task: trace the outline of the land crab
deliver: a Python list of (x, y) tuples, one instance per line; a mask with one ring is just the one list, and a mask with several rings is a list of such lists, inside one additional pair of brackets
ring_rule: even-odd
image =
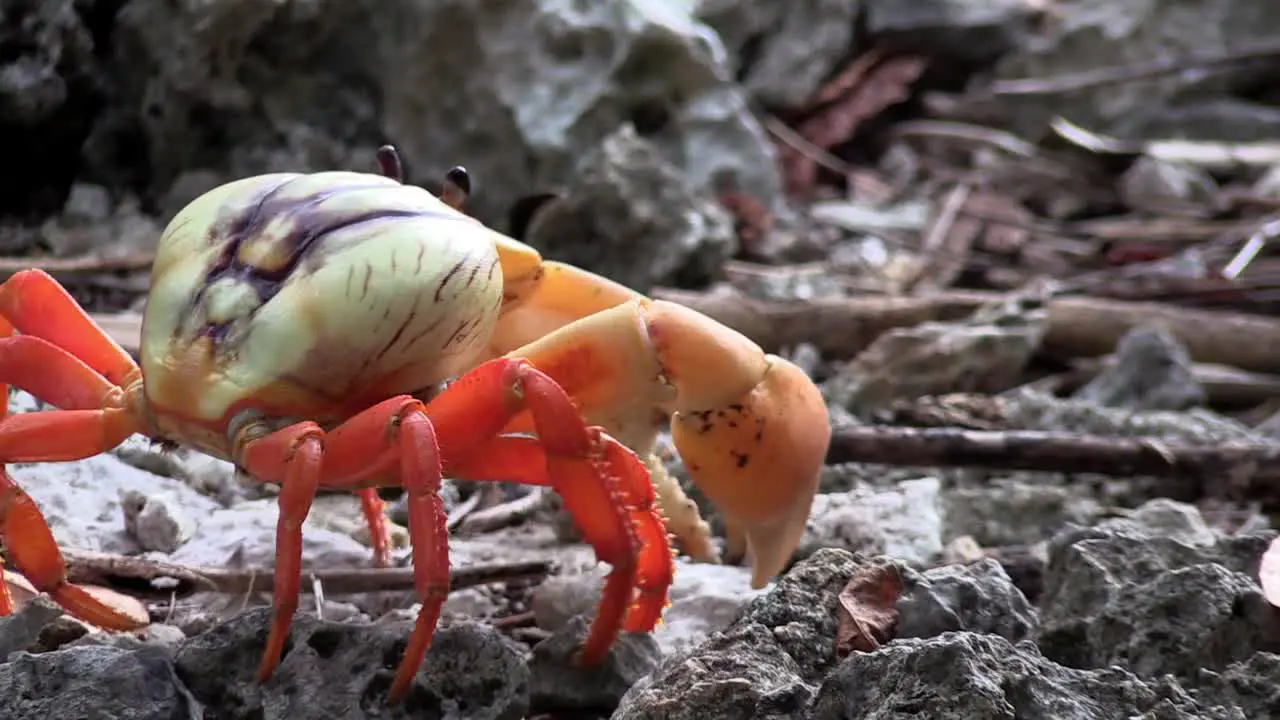
[[(442, 474), (474, 481), (512, 480), (555, 488), (584, 539), (612, 569), (579, 661), (601, 662), (620, 629), (648, 632), (660, 621), (675, 568), (670, 536), (695, 560), (720, 561), (699, 511), (655, 458), (655, 437), (666, 421), (691, 477), (724, 517), (729, 555), (751, 555), (753, 586), (761, 587), (784, 567), (804, 529), (831, 433), (823, 398), (803, 370), (706, 317), (680, 305), (654, 300), (582, 269), (542, 259), (534, 249), (481, 224), (460, 210), (471, 184), (461, 167), (450, 172), (440, 196), (403, 182), (398, 159), (390, 146), (379, 149), (380, 172), (273, 173), (234, 181), (205, 193), (176, 214), (158, 242), (137, 362), (105, 333), (52, 277), (36, 269), (18, 272), (0, 286), (0, 383), (25, 389), (58, 410), (0, 416), (0, 463), (69, 461), (104, 452), (137, 433), (227, 459), (252, 478), (280, 485), (273, 619), (257, 676), (264, 681), (277, 667), (298, 601), (303, 523), (318, 489), (350, 490), (360, 497), (379, 566), (390, 562), (389, 533), (377, 487), (401, 484), (408, 494), (409, 531), (420, 611), (388, 694), (392, 702), (402, 698), (425, 657), (448, 587), (448, 537), (439, 491)], [(71, 613), (102, 628), (127, 631), (144, 625), (67, 580), (65, 563), (39, 508), (0, 466), (0, 531), (11, 565)], [(0, 568), (0, 616), (13, 611)]]

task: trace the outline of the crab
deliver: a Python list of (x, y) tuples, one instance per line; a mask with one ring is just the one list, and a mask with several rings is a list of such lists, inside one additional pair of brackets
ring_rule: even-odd
[[(673, 542), (696, 560), (721, 561), (698, 510), (658, 461), (654, 442), (665, 423), (693, 481), (725, 519), (727, 555), (751, 558), (753, 586), (761, 587), (784, 568), (804, 529), (831, 433), (824, 400), (804, 370), (686, 306), (655, 300), (580, 268), (543, 259), (533, 248), (491, 229), (462, 211), (471, 183), (462, 167), (450, 170), (440, 196), (405, 182), (393, 147), (379, 149), (380, 172), (271, 173), (215, 187), (179, 211), (161, 235), (152, 271), (137, 361), (98, 327), (62, 286), (38, 268), (17, 272), (0, 286), (0, 385), (21, 387), (57, 410), (0, 416), (0, 463), (73, 461), (107, 451), (136, 433), (227, 460), (250, 478), (280, 486), (272, 620), (256, 677), (265, 682), (278, 665), (299, 596), (303, 523), (318, 489), (354, 492), (370, 527), (375, 565), (390, 563), (390, 534), (377, 488), (399, 486), (407, 493), (408, 529), (419, 611), (387, 696), (391, 703), (403, 698), (422, 663), (449, 589), (448, 533), (439, 491), (443, 475), (471, 481), (515, 481), (555, 489), (583, 538), (612, 569), (577, 661), (588, 666), (602, 661), (620, 631), (649, 632), (661, 621), (676, 568)], [(107, 630), (134, 631), (148, 622), (113, 608), (67, 579), (65, 561), (39, 508), (0, 465), (0, 531), (9, 564), (71, 614)], [(0, 568), (0, 616), (13, 611)]]

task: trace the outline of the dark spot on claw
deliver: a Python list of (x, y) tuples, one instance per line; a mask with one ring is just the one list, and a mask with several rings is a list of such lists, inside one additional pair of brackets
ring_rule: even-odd
[(376, 155), (380, 170), (383, 175), (399, 182), (404, 182), (403, 165), (401, 159), (395, 147), (389, 144), (380, 147), (377, 151)]

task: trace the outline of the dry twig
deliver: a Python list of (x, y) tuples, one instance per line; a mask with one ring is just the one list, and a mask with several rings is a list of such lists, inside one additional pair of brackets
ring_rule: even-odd
[[(654, 291), (653, 296), (684, 304), (738, 330), (772, 352), (810, 342), (830, 358), (853, 358), (884, 332), (930, 321), (955, 321), (967, 317), (977, 308), (1007, 296), (999, 293), (976, 291), (951, 291), (919, 297), (833, 297), (788, 301), (765, 301), (731, 293), (702, 293), (662, 288)], [(1280, 372), (1280, 319), (1240, 313), (1190, 309), (1169, 304), (1132, 302), (1076, 296), (1052, 298), (1048, 303), (1049, 326), (1042, 349), (1048, 354), (1066, 358), (1103, 356), (1112, 352), (1120, 339), (1136, 326), (1162, 324), (1185, 344), (1197, 362), (1224, 364), (1256, 372)]]
[(1265, 500), (1274, 506), (1280, 499), (1280, 444), (1223, 443), (1211, 446), (1173, 445), (1146, 438), (1130, 438), (1033, 431), (981, 431), (952, 428), (920, 428), (889, 426), (841, 427), (833, 435), (827, 459), (829, 463), (856, 462), (911, 467), (976, 467), (985, 469), (1100, 474), (1120, 477), (1149, 476), (1188, 482), (1192, 485), (1170, 488), (1169, 497), (1234, 496)]
[[(272, 572), (264, 568), (230, 569), (185, 566), (154, 562), (139, 558), (64, 548), (63, 552), (68, 564), (68, 579), (73, 582), (108, 586), (119, 585), (124, 581), (151, 581), (170, 577), (188, 585), (189, 592), (199, 590), (230, 593), (270, 592), (274, 583)], [(412, 590), (415, 586), (412, 568), (346, 568), (305, 570), (306, 575), (322, 584), (327, 595), (337, 595), (371, 592)], [(492, 583), (539, 579), (553, 572), (549, 561), (535, 560), (505, 563), (495, 563), (450, 569), (450, 587), (454, 590)], [(313, 587), (313, 583), (303, 583), (301, 589), (305, 592)]]
[(1253, 61), (1275, 61), (1280, 55), (1280, 43), (1270, 41), (1265, 43), (1223, 52), (1193, 53), (1177, 56), (1164, 57), (1144, 63), (1111, 66), (1061, 75), (1053, 78), (1033, 78), (997, 81), (988, 89), (992, 95), (1015, 96), (1060, 94), (1147, 79), (1194, 70), (1212, 70)]
[(518, 524), (532, 517), (541, 505), (543, 496), (539, 488), (535, 488), (530, 492), (514, 500), (472, 512), (460, 522), (458, 529), (459, 533), (483, 533)]
[(56, 257), (0, 257), (0, 276), (6, 276), (28, 269), (41, 269), (53, 275), (79, 273), (125, 271), (149, 269), (154, 261), (154, 253), (149, 252), (116, 257), (105, 257), (97, 255), (88, 255), (64, 258)]

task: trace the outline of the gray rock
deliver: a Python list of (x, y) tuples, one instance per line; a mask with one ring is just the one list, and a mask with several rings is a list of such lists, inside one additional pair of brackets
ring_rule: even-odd
[(794, 107), (808, 101), (838, 66), (854, 49), (854, 29), (863, 4), (855, 0), (806, 0), (785, 4), (762, 2), (727, 2), (723, 0), (703, 0), (698, 11), (699, 17), (716, 29), (733, 53), (748, 62), (737, 70), (744, 86), (757, 100), (774, 107)]
[(669, 592), (670, 607), (663, 613), (663, 621), (653, 634), (664, 654), (669, 656), (695, 647), (713, 632), (727, 628), (750, 600), (766, 595), (771, 585), (756, 590), (750, 587), (750, 569), (746, 567), (713, 565), (697, 563), (679, 563), (677, 568), (675, 581)]
[(1158, 497), (1143, 504), (1125, 517), (1106, 519), (1096, 524), (1095, 529), (1102, 531), (1113, 531), (1124, 534), (1147, 534), (1167, 538), (1189, 546), (1211, 548), (1217, 544), (1219, 536), (1205, 521), (1195, 506)]
[(489, 627), (467, 622), (437, 629), (423, 665), (401, 705), (387, 706), (385, 697), (412, 623), (404, 621), (363, 624), (333, 623), (305, 615), (295, 616), (282, 662), (268, 682), (259, 685), (254, 679), (270, 620), (270, 608), (249, 610), (184, 643), (177, 655), (177, 673), (206, 708), (206, 720), (289, 719), (361, 720), (371, 716), (387, 718), (460, 718), (519, 720), (528, 712), (530, 675), (518, 647)]
[[(724, 49), (714, 32), (674, 5), (616, 0), (586, 4), (530, 0), (481, 5), (461, 0), (397, 3), (320, 1), (281, 11), (277, 0), (254, 0), (234, 4), (132, 0), (118, 13), (111, 37), (115, 63), (121, 73), (119, 98), (100, 117), (84, 146), (90, 169), (117, 182), (148, 182), (147, 197), (159, 201), (186, 172), (213, 172), (226, 179), (274, 170), (375, 169), (373, 150), (388, 140), (399, 147), (412, 181), (435, 184), (453, 164), (466, 165), (478, 185), (469, 207), (483, 221), (500, 226), (516, 199), (568, 180), (577, 161), (621, 125), (635, 122), (698, 187), (707, 188), (719, 171), (735, 172), (744, 188), (774, 205), (782, 188), (767, 135), (749, 111), (742, 91), (732, 84)], [(141, 135), (145, 167), (111, 152), (124, 139)]]
[(582, 616), (577, 617), (534, 647), (528, 665), (531, 675), (531, 706), (533, 712), (557, 715), (568, 712), (612, 712), (621, 698), (635, 682), (652, 672), (661, 658), (661, 652), (652, 635), (640, 633), (620, 633), (602, 664), (594, 667), (576, 667), (574, 660), (589, 632), (589, 622)]
[(1131, 527), (1104, 529), (1079, 529), (1064, 531), (1051, 542), (1037, 643), (1048, 658), (1073, 667), (1095, 668), (1117, 664), (1144, 675), (1173, 674), (1189, 678), (1201, 669), (1221, 670), (1258, 652), (1280, 652), (1280, 620), (1262, 595), (1256, 576), (1261, 556), (1275, 532), (1223, 538), (1210, 547), (1192, 545)]
[[(750, 569), (745, 567), (685, 562), (678, 562), (674, 581), (668, 592), (670, 606), (663, 613), (662, 622), (651, 634), (665, 657), (691, 648), (701, 643), (713, 632), (728, 628), (747, 601), (766, 593), (768, 588), (756, 590), (750, 587)], [(580, 573), (563, 573), (549, 577), (534, 590), (531, 606), (538, 627), (555, 633), (580, 615), (593, 616), (599, 601), (605, 572), (597, 567)]]
[(865, 558), (840, 550), (822, 549), (788, 571), (768, 594), (749, 602), (729, 629), (715, 633), (699, 647), (666, 660), (654, 673), (630, 688), (613, 716), (614, 720), (647, 718), (677, 720), (712, 720), (749, 717), (776, 719), (800, 717), (826, 671), (835, 665), (836, 608), (839, 594)]
[(1181, 687), (1169, 680), (1146, 681), (1120, 668), (1082, 670), (1058, 666), (1041, 656), (1030, 641), (1016, 645), (998, 636), (954, 631), (934, 638), (897, 640), (873, 653), (853, 653), (822, 684), (809, 720), (838, 720), (857, 717), (926, 717), (939, 720), (967, 720), (978, 718), (997, 720), (1090, 720), (1143, 717), (1173, 720), (1245, 720), (1238, 712), (1213, 712), (1197, 704)]
[(1247, 661), (1234, 663), (1220, 673), (1202, 669), (1197, 676), (1195, 695), (1206, 703), (1213, 703), (1223, 707), (1239, 707), (1244, 718), (1280, 717), (1280, 683), (1275, 682), (1280, 676), (1280, 654), (1266, 653), (1255, 653)]
[(723, 262), (736, 252), (737, 242), (731, 217), (718, 204), (702, 196), (660, 152), (655, 144), (637, 135), (635, 128), (627, 124), (604, 140), (598, 149), (583, 157), (565, 193), (539, 210), (523, 238), (547, 257), (590, 269), (645, 293), (654, 285), (681, 281), (703, 285), (719, 275)]
[(1117, 437), (1148, 437), (1175, 443), (1202, 444), (1216, 444), (1232, 441), (1250, 443), (1264, 441), (1262, 437), (1238, 421), (1198, 408), (1181, 412), (1163, 411), (1135, 412), (1129, 409), (1101, 407), (1094, 403), (1077, 400), (1063, 400), (1032, 389), (1021, 388), (1002, 395), (1000, 400), (1004, 423), (1029, 430), (1045, 430), (1107, 435)]
[(800, 548), (806, 552), (815, 547), (831, 547), (891, 556), (913, 564), (923, 565), (932, 561), (943, 549), (940, 486), (938, 478), (926, 477), (901, 482), (895, 488), (876, 492), (856, 489), (840, 494), (820, 494), (815, 497)]
[[(1083, 2), (1051, 5), (1057, 17), (1044, 24), (1037, 34), (1001, 59), (995, 72), (998, 79), (1040, 79), (1116, 66), (1135, 66), (1167, 58), (1171, 52), (1212, 55), (1262, 43), (1280, 34), (1280, 18), (1268, 0), (1211, 0), (1189, 4), (1174, 0), (1155, 0), (1145, 3)], [(1058, 114), (1082, 126), (1100, 132), (1147, 139), (1161, 116), (1231, 94), (1231, 88), (1246, 86), (1268, 76), (1261, 67), (1243, 64), (1214, 73), (1170, 73), (1123, 84), (1106, 83), (1064, 93), (1001, 96), (1001, 107), (1014, 132), (1032, 141), (1048, 133), (1048, 120)], [(1274, 138), (1275, 114), (1256, 113), (1252, 120), (1238, 111), (1232, 123), (1200, 122), (1191, 136), (1229, 141), (1264, 140)], [(1178, 135), (1188, 132), (1184, 126), (1177, 126)]]
[(99, 718), (128, 718), (132, 720), (201, 720), (201, 709), (177, 677), (171, 653), (159, 647), (147, 646), (131, 649), (94, 645), (38, 654), (18, 653), (0, 667), (0, 716), (8, 720), (42, 720), (47, 717), (62, 720), (95, 720)]
[(926, 53), (932, 56), (965, 63), (983, 63), (999, 57), (1022, 44), (1039, 12), (1034, 4), (1021, 0), (1001, 0), (985, 2), (970, 2), (966, 0), (917, 0), (908, 4), (890, 0), (864, 0), (865, 32), (877, 41), (904, 51)]
[(1034, 298), (1014, 298), (985, 305), (966, 318), (952, 322), (925, 322), (909, 327), (896, 328), (883, 333), (825, 384), (823, 396), (863, 417), (897, 400), (912, 400), (921, 396), (954, 392), (998, 392), (1017, 385), (1028, 362), (1039, 349), (1047, 327), (1048, 317), (1043, 305)]
[(8, 173), (0, 183), (0, 215), (40, 216), (60, 209), (75, 178), (79, 141), (87, 134), (94, 119), (94, 110), (103, 98), (100, 61), (95, 57), (93, 34), (72, 0), (51, 0), (33, 3), (8, 0), (0, 4), (0, 29), (7, 50), (0, 64), (0, 130), (4, 133), (3, 152), (7, 162), (24, 169), (21, 173)]
[(173, 552), (192, 535), (195, 525), (193, 519), (182, 509), (160, 499), (148, 496), (134, 489), (121, 492), (121, 502), (126, 530), (137, 541), (140, 548), (145, 551)]
[(1107, 407), (1115, 407), (1141, 411), (1182, 410), (1203, 404), (1205, 397), (1204, 390), (1195, 379), (1190, 355), (1178, 339), (1165, 329), (1155, 326), (1137, 327), (1123, 336), (1117, 346), (1116, 361), (1074, 394), (1075, 399)]
[(813, 697), (813, 688), (801, 678), (798, 664), (783, 649), (768, 627), (748, 622), (714, 635), (696, 650), (663, 665), (655, 674), (640, 681), (629, 690), (612, 716), (612, 720), (732, 720), (746, 718), (765, 720), (786, 720), (797, 717)]
[(7, 617), (0, 617), (0, 658), (7, 657), (10, 653), (31, 648), (37, 643), (44, 628), (56, 618), (62, 615), (63, 610), (45, 595), (39, 595), (19, 607), (13, 614)]
[(869, 562), (869, 557), (838, 550), (823, 549), (787, 572), (770, 593), (747, 604), (739, 615), (734, 625), (756, 624), (767, 628), (786, 653), (794, 659), (803, 678), (808, 682), (818, 677), (835, 662), (834, 640), (837, 623), (835, 611), (838, 595), (859, 567)]
[(103, 222), (109, 218), (113, 210), (113, 203), (109, 191), (103, 186), (88, 183), (78, 182), (71, 186), (68, 197), (64, 206), (62, 216), (63, 221), (70, 224), (86, 225)]
[(1096, 518), (1101, 511), (1098, 502), (1077, 488), (1010, 480), (996, 480), (980, 486), (949, 489), (943, 492), (942, 501), (945, 539), (970, 535), (982, 546), (1030, 545), (1043, 540), (1047, 528), (1061, 527), (1065, 522), (1084, 524)]
[[(1076, 529), (1063, 536), (1049, 572), (1044, 631), (1036, 632), (1036, 615), (994, 561), (915, 573), (893, 560), (872, 559), (829, 548), (794, 566), (767, 595), (748, 604), (733, 625), (696, 648), (669, 659), (627, 692), (613, 717), (716, 720), (748, 717), (813, 719), (901, 717), (1041, 719), (1147, 718), (1237, 720), (1274, 716), (1279, 707), (1274, 674), (1280, 658), (1271, 647), (1275, 616), (1261, 607), (1259, 591), (1251, 576), (1271, 535), (1223, 537), (1212, 547), (1193, 547), (1155, 536), (1135, 524), (1107, 529)], [(843, 587), (868, 562), (896, 564), (904, 583), (893, 638), (877, 649), (836, 660), (835, 641)], [(1172, 512), (1156, 510), (1144, 514), (1170, 527)], [(1067, 651), (1074, 643), (1084, 650), (1073, 656)], [(1067, 562), (1063, 557), (1072, 551), (1082, 557)], [(1252, 628), (1258, 637), (1244, 637), (1244, 628)], [(1090, 542), (1097, 551), (1084, 557)]]
[(1037, 623), (1036, 611), (1013, 583), (1000, 564), (992, 559), (986, 559), (969, 566), (949, 565), (919, 573), (906, 569), (902, 571), (904, 590), (897, 603), (899, 618), (895, 633), (898, 638), (926, 638), (952, 631), (966, 631), (1000, 636), (1012, 643), (1018, 643), (1030, 636)]

